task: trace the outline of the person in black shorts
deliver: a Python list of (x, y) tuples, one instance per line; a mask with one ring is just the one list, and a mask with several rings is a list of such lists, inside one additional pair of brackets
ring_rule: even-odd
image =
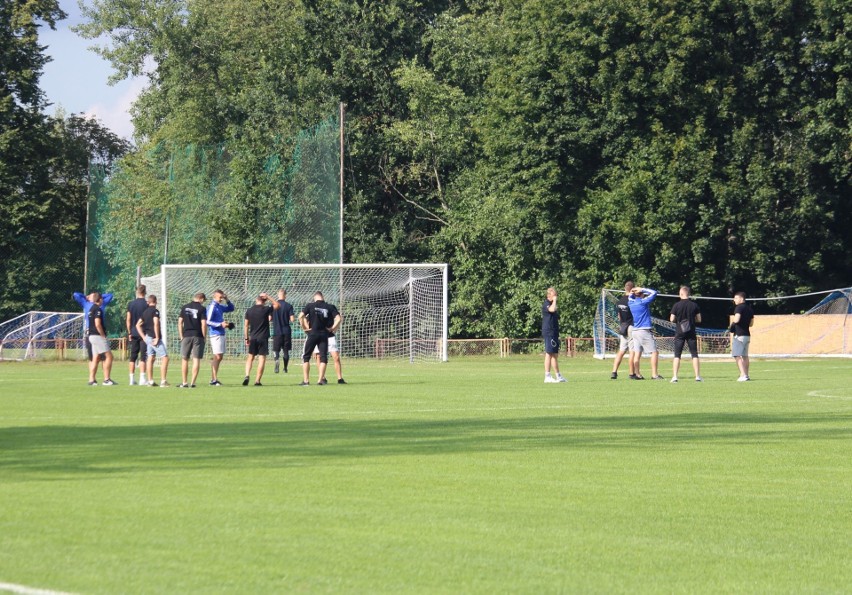
[(697, 325), (701, 323), (701, 314), (699, 306), (690, 299), (691, 289), (687, 286), (681, 286), (679, 290), (680, 300), (672, 308), (670, 315), (670, 321), (675, 324), (673, 371), (672, 383), (677, 383), (681, 357), (685, 343), (689, 348), (696, 381), (701, 381), (696, 332)]
[(136, 385), (135, 377), (136, 363), (140, 362), (140, 370), (139, 385), (147, 385), (146, 368), (147, 347), (144, 342), (144, 338), (138, 334), (137, 324), (148, 305), (146, 299), (147, 290), (145, 285), (138, 285), (136, 292), (136, 298), (127, 304), (126, 325), (128, 333), (129, 351), (129, 385)]
[(247, 387), (255, 356), (258, 360), (258, 367), (254, 386), (262, 386), (261, 381), (265, 366), (265, 360), (268, 353), (268, 345), (270, 334), (270, 323), (273, 318), (273, 312), (280, 308), (279, 302), (270, 298), (264, 291), (257, 297), (254, 305), (246, 311), (244, 322), (244, 338), (248, 354), (245, 367), (245, 376), (242, 385)]
[(309, 386), (310, 360), (314, 347), (318, 348), (320, 362), (318, 366), (319, 370), (319, 379), (324, 379), (328, 358), (328, 338), (330, 329), (339, 327), (340, 319), (340, 314), (335, 306), (324, 301), (324, 295), (318, 291), (313, 296), (314, 301), (306, 305), (299, 314), (299, 321), (302, 328), (307, 334), (302, 357), (303, 365), (303, 381), (299, 386)]
[[(632, 351), (632, 341), (633, 317), (629, 307), (629, 296), (635, 285), (632, 281), (625, 282), (625, 293), (618, 301), (616, 305), (619, 323), (619, 347), (615, 357), (610, 379), (615, 380), (618, 376), (617, 371), (625, 355)], [(634, 367), (632, 357), (628, 357), (629, 371), (629, 379), (635, 379)]]
[(279, 357), (283, 350), (283, 365), (284, 373), (288, 373), (289, 357), (289, 353), (292, 348), (292, 332), (291, 323), (295, 321), (295, 315), (293, 306), (286, 300), (287, 292), (283, 288), (278, 290), (278, 298), (277, 302), (279, 307), (273, 311), (274, 333), (273, 342), (274, 366), (274, 373), (279, 373)]
[[(202, 303), (207, 300), (204, 293), (199, 292), (194, 296), (193, 301), (182, 307), (178, 321), (178, 328), (182, 361), (181, 363), (182, 381), (178, 388), (195, 388), (200, 366), (200, 362), (204, 355), (207, 330), (206, 310)], [(189, 360), (191, 356), (193, 362), (191, 383), (187, 382)]]

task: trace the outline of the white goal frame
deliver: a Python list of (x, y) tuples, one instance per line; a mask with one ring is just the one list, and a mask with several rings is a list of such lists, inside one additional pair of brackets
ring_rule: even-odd
[[(245, 310), (254, 303), (258, 288), (248, 283), (249, 273), (269, 272), (271, 278), (277, 278), (281, 281), (270, 281), (260, 289), (275, 298), (275, 292), (280, 286), (288, 291), (287, 300), (298, 314), (304, 304), (310, 301), (314, 291), (323, 291), (329, 301), (338, 306), (344, 319), (340, 334), (346, 338), (347, 326), (347, 303), (351, 303), (358, 294), (346, 281), (352, 271), (395, 271), (398, 303), (401, 292), (407, 292), (407, 327), (399, 337), (383, 337), (374, 341), (389, 341), (404, 338), (408, 361), (425, 360), (448, 361), (448, 265), (444, 263), (407, 263), (392, 264), (163, 264), (158, 275), (140, 278), (149, 293), (156, 295), (164, 324), (163, 337), (171, 354), (178, 354), (176, 335), (176, 327), (177, 309), (193, 297), (184, 290), (177, 296), (172, 287), (176, 276), (189, 271), (243, 271), (247, 273), (245, 287), (218, 286), (219, 281), (201, 282), (192, 292), (204, 292), (210, 300), (213, 290), (222, 288), (236, 305), (235, 312), (225, 317), (239, 324), (231, 333), (241, 329)], [(426, 281), (440, 299), (438, 311), (430, 313), (425, 324), (418, 315), (414, 292), (410, 289)], [(284, 279), (292, 278), (300, 272), (331, 273), (335, 279), (334, 287), (320, 286), (316, 283), (306, 286), (305, 281), (294, 287)], [(294, 327), (293, 352), (297, 352), (298, 323)], [(373, 344), (362, 349), (364, 354), (379, 353)], [(404, 303), (395, 306), (399, 312), (406, 308)], [(405, 357), (397, 348), (395, 357)], [(423, 323), (427, 326), (424, 337)]]

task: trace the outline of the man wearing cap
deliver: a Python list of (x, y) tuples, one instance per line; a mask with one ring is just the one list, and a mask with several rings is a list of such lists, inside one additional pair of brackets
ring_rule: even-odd
[[(195, 388), (200, 366), (200, 361), (204, 355), (207, 330), (206, 311), (203, 304), (207, 296), (200, 292), (194, 295), (193, 301), (183, 306), (178, 319), (178, 331), (180, 343), (182, 362), (181, 361), (182, 381), (178, 388)], [(188, 367), (190, 356), (193, 362), (191, 383), (187, 383)]]

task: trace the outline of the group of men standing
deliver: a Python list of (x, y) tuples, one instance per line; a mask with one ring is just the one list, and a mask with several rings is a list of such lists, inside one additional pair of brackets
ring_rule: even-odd
[[(650, 288), (636, 287), (632, 281), (625, 283), (625, 294), (617, 303), (620, 343), (611, 374), (611, 379), (617, 379), (619, 367), (625, 355), (629, 353), (629, 379), (634, 380), (645, 380), (640, 371), (642, 353), (650, 353), (652, 380), (664, 380), (658, 372), (659, 356), (651, 322), (650, 305), (656, 298), (659, 292)], [(685, 346), (689, 349), (696, 381), (702, 381), (698, 352), (697, 327), (702, 321), (700, 308), (691, 298), (691, 288), (685, 285), (679, 288), (679, 301), (674, 304), (670, 312), (669, 319), (675, 326), (673, 370), (672, 383), (677, 383), (681, 357)], [(737, 292), (734, 296), (735, 311), (729, 331), (732, 335), (731, 352), (737, 363), (740, 374), (738, 382), (749, 381), (749, 355), (750, 329), (754, 322), (754, 311), (745, 301), (747, 295), (743, 292)]]
[[(206, 294), (199, 292), (194, 295), (192, 301), (183, 306), (178, 317), (178, 332), (180, 344), (182, 381), (178, 388), (195, 388), (208, 337), (212, 353), (210, 386), (220, 386), (219, 369), (226, 349), (226, 331), (236, 326), (223, 318), (225, 314), (234, 311), (235, 307), (222, 289), (216, 289), (209, 305), (205, 308)], [(274, 329), (274, 346), (275, 373), (280, 373), (279, 359), (282, 354), (284, 372), (288, 373), (289, 353), (292, 348), (292, 324), (296, 319), (294, 308), (286, 299), (286, 291), (280, 288), (277, 301), (265, 293), (260, 293), (245, 314), (243, 329), (247, 355), (243, 385), (248, 386), (255, 359), (258, 363), (254, 386), (260, 386), (269, 350), (270, 324)], [(169, 358), (163, 339), (162, 320), (155, 295), (146, 295), (147, 288), (141, 284), (137, 289), (135, 299), (128, 303), (125, 321), (129, 344), (129, 384), (137, 384), (135, 376), (138, 361), (140, 370), (138, 385), (157, 386), (152, 376), (155, 359), (160, 358), (160, 387), (170, 387), (167, 377)], [(306, 305), (299, 314), (298, 320), (307, 337), (302, 358), (303, 381), (299, 386), (310, 386), (310, 360), (315, 354), (319, 365), (318, 385), (326, 385), (325, 372), (329, 351), (333, 356), (338, 384), (345, 384), (335, 335), (343, 319), (335, 305), (325, 302), (322, 292), (316, 292), (311, 303)], [(97, 385), (97, 368), (103, 360), (104, 385), (116, 385), (110, 376), (113, 361), (104, 320), (105, 297), (110, 296), (95, 292), (79, 298), (85, 314), (84, 330), (89, 358), (89, 385)]]

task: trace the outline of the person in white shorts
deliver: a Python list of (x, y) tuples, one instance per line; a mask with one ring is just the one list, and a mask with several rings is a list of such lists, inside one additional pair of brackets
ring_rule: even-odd
[(647, 350), (651, 355), (652, 380), (663, 380), (663, 377), (658, 374), (658, 366), (659, 356), (652, 330), (653, 326), (650, 311), (650, 305), (659, 293), (655, 290), (650, 288), (633, 287), (628, 297), (628, 303), (633, 319), (632, 342), (633, 346), (634, 379), (640, 380), (644, 379), (640, 372), (641, 354)]
[[(328, 353), (331, 354), (334, 364), (338, 384), (346, 384), (346, 383), (342, 376), (342, 369), (339, 349), (335, 334), (333, 332), (329, 332), (328, 341)], [(313, 353), (317, 359), (319, 356), (319, 351), (318, 347), (315, 347)], [(327, 380), (323, 376), (320, 380), (319, 384), (327, 384)]]
[(110, 386), (117, 384), (110, 377), (113, 358), (103, 322), (103, 299), (100, 293), (91, 293), (92, 305), (87, 315), (88, 321), (87, 333), (93, 356), (89, 364), (89, 386), (97, 385), (96, 375), (98, 366), (101, 360), (100, 356), (104, 354), (103, 366), (104, 378), (103, 385)]

